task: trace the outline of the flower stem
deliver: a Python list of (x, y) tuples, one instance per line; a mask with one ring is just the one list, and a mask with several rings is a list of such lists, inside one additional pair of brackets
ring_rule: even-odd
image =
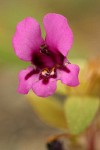
[(95, 141), (96, 133), (95, 126), (91, 126), (87, 133), (87, 150), (95, 150)]

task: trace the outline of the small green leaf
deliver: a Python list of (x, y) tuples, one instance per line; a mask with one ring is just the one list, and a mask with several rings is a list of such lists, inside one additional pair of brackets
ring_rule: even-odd
[(42, 121), (43, 121), (49, 125), (53, 127), (59, 128), (62, 129), (66, 129), (67, 127), (66, 119), (63, 108), (59, 102), (55, 100), (53, 96), (51, 97), (46, 98), (42, 98), (37, 96), (32, 92), (30, 92), (27, 97), (28, 97), (28, 100), (31, 104), (33, 108), (33, 109)]
[(93, 97), (77, 97), (73, 96), (75, 97), (69, 97), (65, 102), (64, 107), (67, 120), (67, 124), (70, 132), (70, 134), (74, 134), (74, 135), (78, 134), (82, 132), (89, 126), (93, 119), (96, 114), (97, 111), (99, 107), (99, 98)]

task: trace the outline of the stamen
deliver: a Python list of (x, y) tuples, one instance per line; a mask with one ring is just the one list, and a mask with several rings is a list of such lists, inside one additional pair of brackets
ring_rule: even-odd
[(50, 75), (54, 75), (55, 71), (55, 68), (52, 68)]
[(52, 78), (56, 78), (57, 76), (56, 68), (54, 67), (53, 67), (50, 73), (50, 75)]
[(47, 68), (46, 68), (41, 72), (40, 77), (42, 79), (51, 77), (50, 76), (50, 70)]
[(50, 75), (49, 71), (45, 70), (43, 70), (41, 74), (44, 76), (49, 76)]
[(40, 52), (46, 55), (50, 55), (50, 51), (48, 50), (47, 45), (43, 44), (42, 46), (41, 44), (40, 51)]
[(39, 77), (40, 81), (42, 78), (44, 83), (45, 81), (47, 83), (50, 77), (51, 78), (56, 78), (57, 77), (56, 68), (54, 66), (52, 69), (46, 68), (42, 71)]

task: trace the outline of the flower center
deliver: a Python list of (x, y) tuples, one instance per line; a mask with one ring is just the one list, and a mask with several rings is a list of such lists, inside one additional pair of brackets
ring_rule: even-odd
[[(65, 57), (59, 52), (56, 50), (53, 51), (49, 49), (49, 48), (46, 44), (42, 44), (37, 52), (34, 53), (31, 62), (32, 60), (32, 63), (35, 67), (35, 69), (34, 69), (26, 75), (25, 79), (27, 80), (29, 78), (34, 74), (39, 74), (39, 80), (42, 80), (43, 82), (43, 83), (47, 84), (50, 78), (57, 78), (57, 69), (64, 70), (62, 71), (70, 72), (66, 67), (65, 63), (64, 62)], [(67, 63), (69, 63), (68, 61)]]
[(42, 79), (44, 81), (42, 82), (46, 84), (47, 82), (48, 84), (49, 79), (52, 78), (56, 78), (57, 76), (56, 68), (54, 66), (52, 69), (48, 68), (43, 69), (40, 74), (39, 79)]

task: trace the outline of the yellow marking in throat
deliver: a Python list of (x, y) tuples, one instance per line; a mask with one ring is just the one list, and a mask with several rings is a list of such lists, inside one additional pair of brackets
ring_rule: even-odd
[(53, 67), (50, 73), (50, 75), (54, 75), (55, 73), (55, 68)]
[(44, 75), (49, 74), (49, 72), (48, 68), (46, 68), (42, 71), (42, 75), (46, 76)]

